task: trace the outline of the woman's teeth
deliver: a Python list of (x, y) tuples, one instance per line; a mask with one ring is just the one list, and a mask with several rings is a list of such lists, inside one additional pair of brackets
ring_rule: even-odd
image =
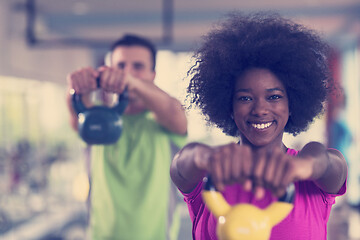
[(271, 126), (273, 122), (269, 122), (269, 123), (253, 124), (251, 124), (254, 128), (262, 130), (263, 129), (270, 127), (270, 124)]

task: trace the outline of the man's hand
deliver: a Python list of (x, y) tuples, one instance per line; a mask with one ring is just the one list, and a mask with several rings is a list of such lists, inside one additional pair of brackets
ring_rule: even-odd
[(117, 68), (113, 68), (105, 66), (101, 66), (103, 67), (98, 68), (98, 70), (100, 74), (100, 85), (102, 89), (108, 92), (116, 93), (121, 94), (128, 85), (130, 81), (131, 75), (127, 74), (125, 74), (124, 70)]
[(96, 79), (99, 77), (99, 72), (91, 67), (86, 67), (88, 68), (83, 68), (73, 72), (68, 75), (67, 78), (68, 84), (70, 89), (74, 89), (76, 93), (83, 94), (88, 93), (96, 89), (97, 87)]

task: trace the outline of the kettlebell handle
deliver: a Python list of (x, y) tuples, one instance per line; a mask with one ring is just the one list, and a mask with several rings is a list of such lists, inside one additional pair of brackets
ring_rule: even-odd
[[(287, 188), (285, 194), (277, 200), (280, 202), (294, 203), (295, 191), (295, 187), (294, 183), (291, 183)], [(212, 179), (210, 175), (207, 175), (209, 176), (203, 178), (204, 186), (203, 184), (203, 189), (206, 191), (217, 191), (213, 183)]]
[[(82, 96), (81, 94), (77, 94), (73, 88), (70, 93), (72, 95), (71, 99), (73, 108), (77, 114), (82, 113), (88, 110), (88, 109), (84, 104), (82, 100)], [(113, 110), (119, 114), (122, 114), (126, 108), (128, 104), (128, 91), (126, 87), (123, 93), (122, 93), (118, 95), (118, 101), (116, 105), (109, 109)], [(96, 77), (96, 84), (98, 89), (101, 88), (100, 83), (100, 77)]]
[(101, 77), (100, 76), (96, 78), (96, 84), (97, 88), (101, 88), (100, 81)]

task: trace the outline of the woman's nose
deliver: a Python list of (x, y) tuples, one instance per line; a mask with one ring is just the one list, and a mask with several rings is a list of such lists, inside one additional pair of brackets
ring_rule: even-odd
[(258, 100), (254, 102), (252, 110), (252, 114), (255, 115), (259, 116), (266, 115), (268, 112), (268, 105), (266, 101), (264, 100)]

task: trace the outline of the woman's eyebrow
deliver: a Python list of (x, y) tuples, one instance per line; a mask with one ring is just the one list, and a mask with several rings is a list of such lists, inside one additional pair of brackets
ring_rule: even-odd
[(276, 91), (285, 92), (285, 90), (281, 88), (276, 88), (278, 87), (274, 88), (266, 89), (266, 91), (271, 92)]
[(249, 89), (245, 89), (241, 88), (242, 89), (238, 89), (234, 92), (236, 93), (239, 92), (247, 92), (245, 93), (251, 92), (251, 91), (250, 87)]
[[(277, 87), (273, 88), (266, 89), (267, 92), (271, 92), (276, 91), (285, 92), (285, 90), (281, 88)], [(235, 93), (240, 92), (244, 92), (248, 93), (246, 92), (251, 92), (251, 89), (249, 88), (240, 88), (242, 89), (237, 89), (235, 92)]]

